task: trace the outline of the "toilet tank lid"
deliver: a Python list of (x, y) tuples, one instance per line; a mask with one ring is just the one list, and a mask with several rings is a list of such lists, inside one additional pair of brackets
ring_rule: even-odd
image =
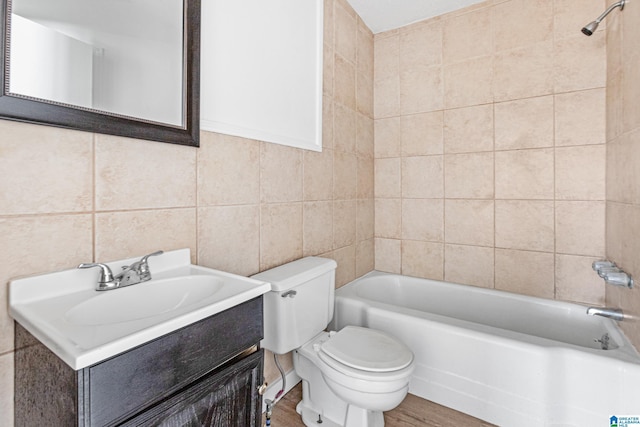
[(252, 278), (271, 283), (271, 291), (286, 291), (332, 270), (336, 270), (337, 264), (334, 260), (320, 257), (306, 257), (265, 271), (252, 276)]

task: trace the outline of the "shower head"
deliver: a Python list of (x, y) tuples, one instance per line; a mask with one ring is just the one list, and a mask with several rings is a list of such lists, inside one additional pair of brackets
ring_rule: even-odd
[(602, 14), (594, 21), (591, 22), (581, 29), (582, 33), (590, 37), (596, 30), (601, 21), (614, 9), (619, 6), (621, 11), (622, 9), (623, 11), (626, 0), (621, 0), (607, 8), (607, 10)]
[(584, 27), (581, 29), (582, 33), (588, 36), (591, 36), (596, 30), (599, 24), (600, 23), (596, 21), (592, 21)]

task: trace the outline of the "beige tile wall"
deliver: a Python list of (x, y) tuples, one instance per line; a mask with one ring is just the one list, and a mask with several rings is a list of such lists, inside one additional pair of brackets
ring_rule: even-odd
[[(606, 190), (607, 194), (606, 207), (606, 253), (608, 257), (636, 278), (640, 278), (640, 185), (640, 110), (638, 102), (640, 94), (640, 83), (637, 79), (640, 69), (640, 55), (638, 55), (638, 42), (640, 42), (640, 29), (637, 24), (640, 17), (640, 6), (628, 1), (622, 13), (613, 13), (608, 17), (607, 32), (607, 167)], [(640, 290), (637, 284), (633, 290), (608, 287), (606, 293), (607, 305), (620, 308), (635, 318), (621, 323), (622, 328), (635, 344), (636, 348), (640, 348)]]
[(374, 95), (375, 129), (375, 269), (591, 304), (604, 304), (605, 290), (602, 282), (590, 271), (590, 262), (605, 255), (605, 163), (606, 60), (604, 29), (589, 39), (579, 29), (603, 11), (603, 0), (491, 0), (460, 11), (395, 30), (375, 35)]
[[(341, 285), (374, 268), (373, 54), (373, 35), (344, 0), (325, 0), (325, 12), (323, 153), (318, 153), (203, 131), (200, 149), (53, 128), (0, 120), (0, 284), (0, 298), (6, 301), (7, 281), (22, 276), (70, 268), (82, 262), (111, 260), (142, 255), (160, 249), (191, 248), (193, 262), (247, 276), (305, 255), (323, 255), (338, 260), (337, 283)], [(0, 426), (13, 425), (13, 322), (4, 303), (0, 310)], [(268, 357), (266, 377), (271, 383), (277, 376)]]

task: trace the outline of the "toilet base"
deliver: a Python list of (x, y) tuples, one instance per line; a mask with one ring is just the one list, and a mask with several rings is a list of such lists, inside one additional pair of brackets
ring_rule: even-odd
[[(373, 411), (348, 404), (336, 395), (329, 387), (316, 363), (321, 363), (313, 352), (294, 350), (293, 358), (294, 366), (296, 372), (302, 380), (302, 399), (298, 404), (296, 409), (306, 427), (384, 427), (384, 417), (382, 411)], [(323, 423), (318, 423), (319, 416)]]
[(321, 425), (323, 427), (384, 427), (384, 417), (382, 412), (370, 411), (352, 406), (348, 407), (346, 419), (344, 424), (338, 424), (327, 418), (306, 405), (304, 399), (296, 405), (296, 411), (301, 417), (306, 427), (317, 427)]

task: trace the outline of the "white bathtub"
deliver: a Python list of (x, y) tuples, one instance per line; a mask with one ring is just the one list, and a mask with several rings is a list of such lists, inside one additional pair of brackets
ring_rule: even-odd
[[(359, 325), (387, 331), (405, 342), (416, 355), (416, 369), (410, 385), (410, 393), (501, 426), (567, 426), (586, 427), (609, 426), (610, 416), (640, 415), (640, 357), (613, 320), (587, 315), (584, 306), (475, 287), (376, 272), (372, 272), (336, 290), (335, 313), (331, 328), (339, 329), (347, 325)], [(603, 350), (600, 340), (607, 333), (609, 338), (609, 350)]]

